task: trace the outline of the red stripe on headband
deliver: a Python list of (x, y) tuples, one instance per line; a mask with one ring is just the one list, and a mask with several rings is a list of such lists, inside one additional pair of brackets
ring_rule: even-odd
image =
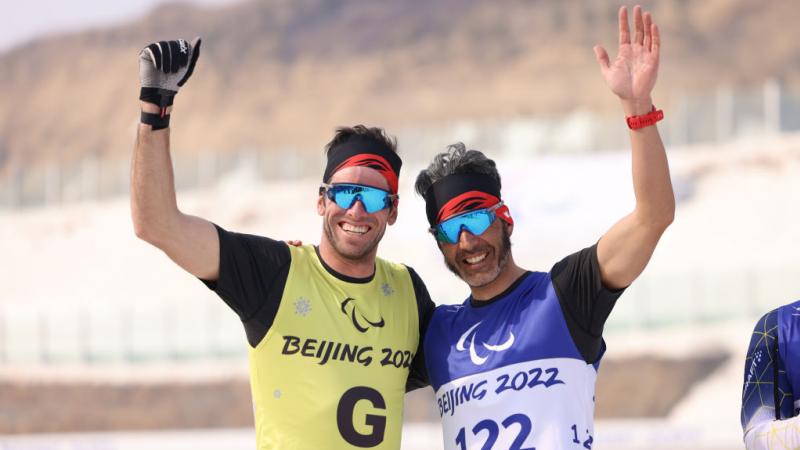
[(513, 226), (514, 223), (509, 210), (508, 206), (504, 204), (504, 205), (499, 208), (495, 211), (496, 216), (508, 224)]
[(367, 167), (378, 171), (386, 180), (392, 194), (396, 194), (398, 189), (398, 177), (388, 162), (381, 156), (373, 154), (357, 154), (347, 159), (336, 167), (331, 173), (335, 173), (347, 167)]
[(472, 210), (488, 208), (498, 203), (500, 199), (492, 195), (479, 191), (468, 191), (457, 196), (451, 199), (440, 208), (436, 218), (436, 223), (440, 223), (450, 217)]

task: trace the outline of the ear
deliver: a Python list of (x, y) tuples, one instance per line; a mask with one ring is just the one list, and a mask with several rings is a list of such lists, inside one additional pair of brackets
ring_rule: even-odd
[(514, 225), (512, 224), (508, 224), (507, 222), (503, 221), (502, 224), (506, 227), (508, 235), (511, 236), (513, 233)]
[(388, 225), (392, 225), (396, 222), (398, 215), (398, 211), (399, 199), (395, 199), (393, 202), (391, 207), (389, 213), (387, 220)]
[(318, 197), (317, 205), (317, 209), (318, 215), (323, 216), (325, 211), (325, 199), (324, 195), (320, 194)]

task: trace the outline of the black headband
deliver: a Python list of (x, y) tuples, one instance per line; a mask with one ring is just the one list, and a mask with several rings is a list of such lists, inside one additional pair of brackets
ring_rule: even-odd
[(468, 174), (453, 174), (438, 180), (425, 192), (424, 197), (426, 204), (426, 214), (430, 225), (434, 226), (448, 217), (468, 211), (492, 206), (500, 201), (500, 183), (490, 175), (470, 173)]
[(334, 173), (347, 167), (356, 166), (364, 166), (379, 171), (387, 181), (393, 194), (397, 194), (399, 173), (402, 165), (400, 157), (382, 141), (363, 135), (353, 135), (346, 141), (330, 149), (327, 155), (327, 163), (322, 182), (328, 182)]

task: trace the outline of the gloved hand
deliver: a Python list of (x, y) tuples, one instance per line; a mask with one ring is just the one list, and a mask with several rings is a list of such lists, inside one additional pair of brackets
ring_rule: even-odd
[(140, 100), (155, 104), (161, 107), (161, 116), (163, 117), (168, 106), (172, 105), (174, 97), (181, 86), (183, 86), (192, 74), (199, 56), (201, 40), (198, 36), (191, 44), (182, 39), (153, 43), (142, 49), (139, 55), (139, 60), (141, 88)]

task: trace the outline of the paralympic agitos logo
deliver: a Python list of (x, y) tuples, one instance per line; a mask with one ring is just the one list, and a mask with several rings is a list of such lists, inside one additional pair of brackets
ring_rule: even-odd
[[(468, 349), (471, 361), (476, 365), (482, 365), (488, 360), (489, 354), (480, 355), (476, 349), (477, 328), (483, 322), (478, 322), (461, 335), (457, 343), (456, 348), (459, 351), (465, 351)], [(490, 352), (501, 352), (507, 350), (513, 345), (515, 338), (513, 333), (509, 331), (509, 336), (504, 343), (495, 345), (489, 344), (485, 342), (481, 345)], [(470, 343), (467, 345), (467, 340)]]
[(357, 311), (354, 303), (355, 299), (348, 297), (342, 302), (341, 307), (342, 313), (349, 317), (353, 325), (359, 332), (364, 333), (371, 327), (378, 328), (384, 327), (385, 323), (383, 318), (379, 316), (379, 320), (373, 321), (365, 317), (364, 315)]

